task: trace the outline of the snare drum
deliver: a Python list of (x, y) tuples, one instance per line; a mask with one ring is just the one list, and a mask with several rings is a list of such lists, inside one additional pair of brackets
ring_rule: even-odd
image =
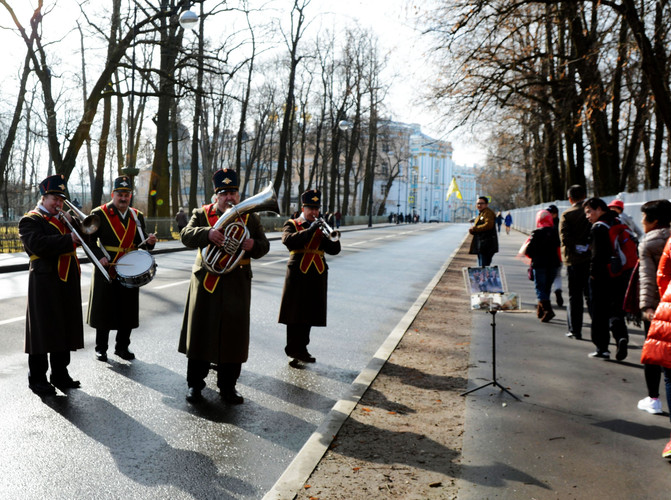
[(144, 250), (137, 250), (127, 253), (118, 259), (116, 269), (117, 273), (116, 277), (124, 287), (131, 288), (138, 288), (151, 282), (154, 277), (156, 270), (156, 264), (152, 255), (148, 252)]

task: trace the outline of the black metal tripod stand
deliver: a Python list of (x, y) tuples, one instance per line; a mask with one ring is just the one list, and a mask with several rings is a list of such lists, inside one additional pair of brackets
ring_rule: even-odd
[(464, 396), (471, 393), (491, 385), (499, 388), (507, 393), (515, 399), (519, 401), (521, 400), (507, 389), (498, 383), (496, 376), (496, 324), (495, 320), (497, 311), (496, 309), (490, 309), (488, 312), (492, 314), (492, 324), (491, 322), (492, 330), (492, 381), (463, 393), (460, 395)]

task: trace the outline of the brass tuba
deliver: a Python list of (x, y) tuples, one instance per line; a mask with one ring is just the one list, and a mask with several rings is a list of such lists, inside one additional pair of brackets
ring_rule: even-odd
[[(211, 228), (220, 231), (226, 236), (224, 244), (220, 247), (211, 243), (202, 251), (202, 259), (203, 265), (208, 271), (219, 275), (227, 273), (233, 270), (237, 267), (245, 252), (241, 247), (241, 243), (249, 237), (249, 231), (242, 221), (242, 216), (248, 213), (264, 211), (280, 212), (276, 194), (271, 183), (263, 191), (235, 205), (231, 205)], [(219, 263), (226, 254), (233, 256), (222, 267)]]

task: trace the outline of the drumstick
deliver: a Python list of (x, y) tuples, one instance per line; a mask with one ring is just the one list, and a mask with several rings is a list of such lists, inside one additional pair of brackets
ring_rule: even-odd
[(138, 248), (144, 244), (148, 241), (149, 237), (146, 238), (140, 242), (137, 246)]

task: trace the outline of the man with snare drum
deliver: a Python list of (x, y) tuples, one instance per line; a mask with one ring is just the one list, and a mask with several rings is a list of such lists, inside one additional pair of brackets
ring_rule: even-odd
[(110, 330), (117, 330), (115, 350), (114, 354), (125, 360), (131, 360), (136, 357), (129, 349), (131, 330), (139, 326), (139, 287), (126, 287), (115, 277), (121, 272), (119, 260), (125, 255), (136, 250), (141, 246), (148, 250), (152, 250), (157, 240), (155, 234), (148, 234), (144, 242), (143, 237), (146, 233), (143, 214), (130, 206), (132, 190), (129, 176), (120, 176), (115, 179), (110, 202), (94, 209), (91, 213), (100, 218), (100, 227), (92, 236), (92, 251), (99, 257), (101, 264), (107, 268), (112, 280), (109, 284), (97, 268), (94, 273), (90, 290), (87, 324), (96, 329), (96, 341), (95, 352), (98, 360), (107, 361), (108, 338)]

